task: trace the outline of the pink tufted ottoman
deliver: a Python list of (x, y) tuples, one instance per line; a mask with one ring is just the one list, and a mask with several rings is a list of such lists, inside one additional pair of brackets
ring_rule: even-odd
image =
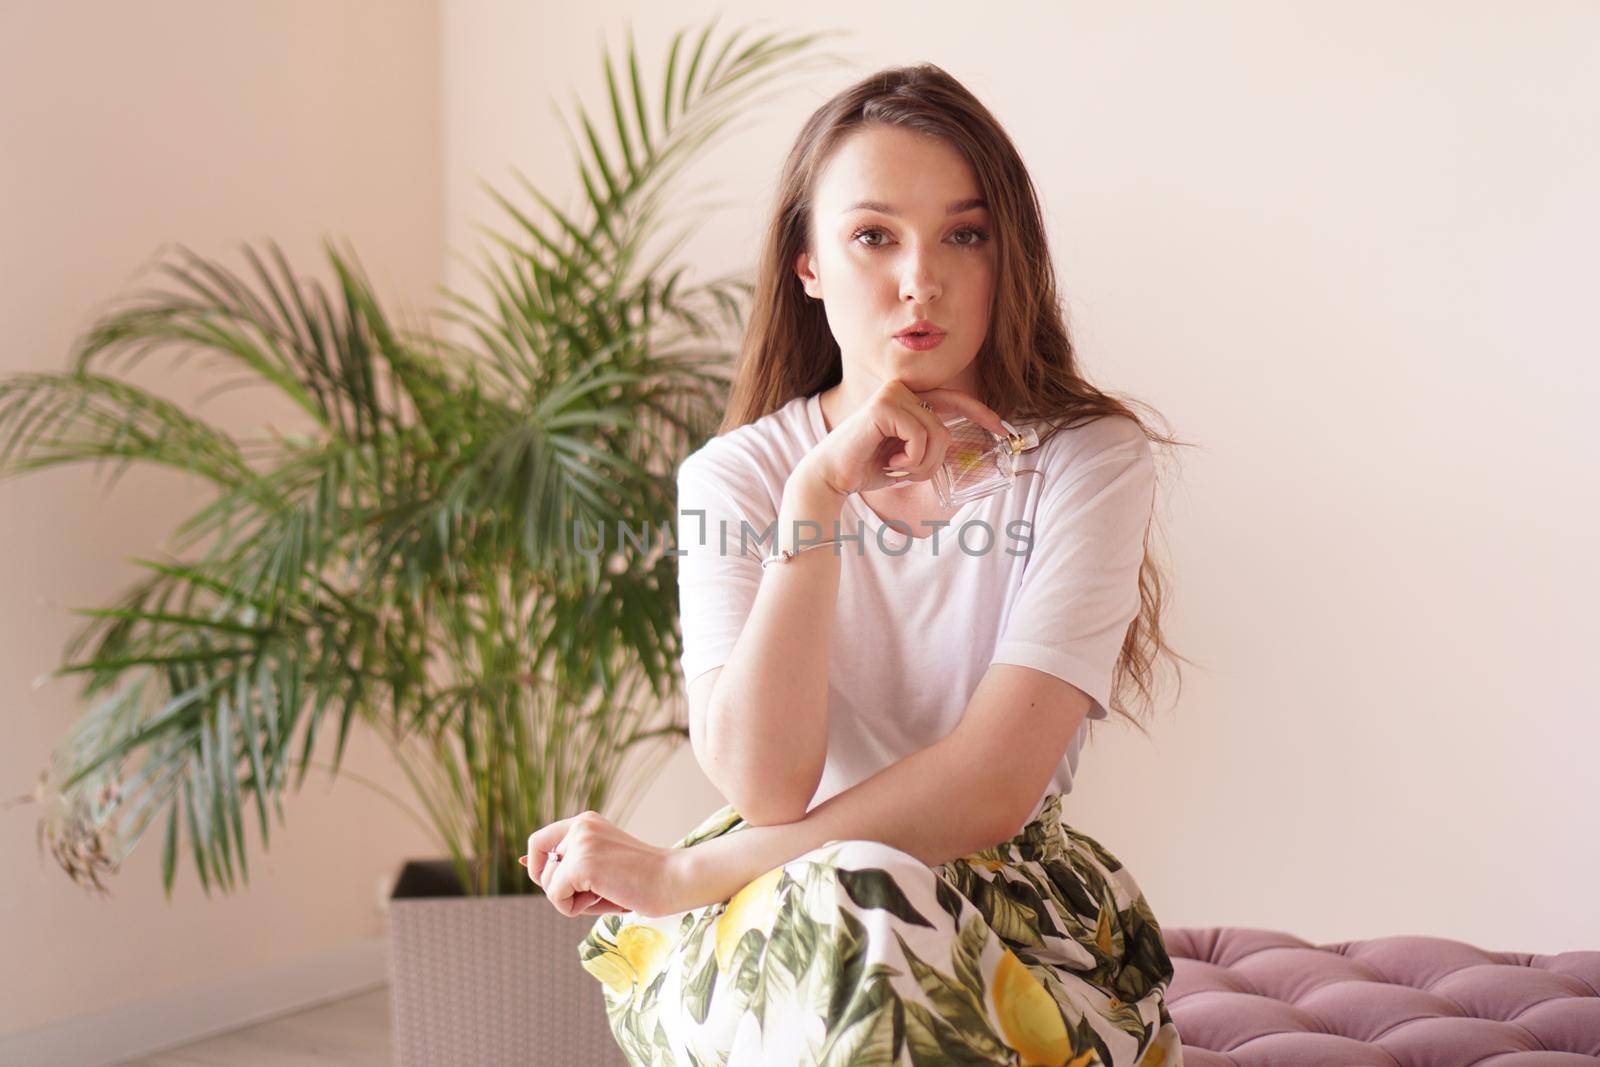
[(1575, 951), (1552, 955), (1486, 951), (1462, 942), (1434, 937), (1401, 936), (1315, 945), (1283, 932), (1243, 927), (1179, 928), (1162, 929), (1175, 974), (1168, 991), (1168, 1006), (1183, 1042), (1185, 1067), (1325, 1067), (1575, 1067), (1600, 1063), (1600, 951)]

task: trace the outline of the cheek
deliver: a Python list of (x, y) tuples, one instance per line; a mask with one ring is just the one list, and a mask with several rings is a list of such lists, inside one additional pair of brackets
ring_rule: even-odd
[(874, 261), (871, 257), (851, 254), (846, 250), (838, 250), (823, 263), (824, 277), (834, 280), (834, 292), (829, 296), (842, 296), (845, 302), (854, 305), (866, 302), (862, 298), (874, 296), (880, 288), (896, 285), (893, 269), (885, 263)]
[(833, 291), (839, 298), (851, 316), (876, 324), (881, 321), (886, 308), (892, 308), (899, 303), (900, 278), (893, 268), (885, 264), (859, 260), (844, 262), (835, 277), (837, 283)]
[(982, 264), (972, 271), (967, 284), (963, 286), (963, 294), (965, 298), (965, 310), (974, 317), (986, 320), (991, 311), (995, 286), (995, 273), (991, 264)]

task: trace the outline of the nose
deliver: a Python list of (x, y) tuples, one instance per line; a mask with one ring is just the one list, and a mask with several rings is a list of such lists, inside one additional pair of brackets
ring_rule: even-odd
[(908, 257), (902, 278), (900, 289), (901, 301), (909, 301), (914, 304), (928, 304), (940, 295), (941, 288), (934, 275), (929, 255), (916, 253)]

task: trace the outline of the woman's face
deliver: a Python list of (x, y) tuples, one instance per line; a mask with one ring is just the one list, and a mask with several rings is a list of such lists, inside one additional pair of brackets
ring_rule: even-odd
[[(841, 141), (818, 179), (813, 202), (813, 248), (799, 256), (794, 267), (809, 295), (823, 300), (830, 330), (842, 350), (845, 383), (859, 397), (889, 378), (899, 378), (915, 391), (942, 386), (977, 393), (975, 358), (988, 330), (995, 271), (990, 215), (969, 165), (953, 147), (935, 138), (893, 127), (868, 125)], [(898, 342), (895, 335), (921, 318), (947, 332), (937, 346), (920, 351)]]

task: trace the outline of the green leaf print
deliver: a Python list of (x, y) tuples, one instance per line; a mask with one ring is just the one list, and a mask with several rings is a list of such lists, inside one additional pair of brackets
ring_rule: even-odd
[[(896, 931), (895, 936), (918, 984), (940, 1018), (957, 1035), (957, 1039), (967, 1045), (978, 1055), (989, 1058), (986, 1062), (1005, 1058), (1005, 1050), (996, 1039), (988, 1019), (983, 997), (982, 978), (976, 991), (920, 960)], [(908, 1038), (910, 1031), (910, 1021), (908, 1017)]]
[(708, 956), (715, 957), (714, 946), (714, 937), (708, 937), (715, 928), (715, 924), (719, 913), (713, 908), (704, 908), (700, 913), (694, 925), (686, 936), (681, 951), (682, 957), (694, 960), (702, 959)]
[(732, 831), (732, 828), (743, 819), (731, 805), (726, 805), (712, 813), (699, 825), (675, 843), (672, 848), (688, 848), (713, 838), (720, 837)]
[(1016, 877), (1006, 877), (1003, 882), (997, 881), (1012, 898), (1033, 914), (1041, 944), (1044, 937), (1062, 938), (1066, 936), (1056, 923), (1046, 902), (1046, 890), (1035, 884), (1035, 880), (1044, 881), (1044, 874), (1035, 864), (1028, 864), (1016, 870)]
[(783, 902), (775, 919), (767, 950), (787, 971), (797, 984), (803, 980), (816, 953), (817, 935), (816, 924), (799, 904), (799, 896), (791, 893)]
[(897, 1064), (905, 1045), (905, 1013), (903, 999), (891, 988), (892, 995), (890, 1001), (892, 1028), (892, 1036), (891, 1051)]
[(972, 866), (964, 859), (954, 859), (936, 868), (936, 872), (943, 876), (942, 880), (959, 893), (972, 875)]
[(832, 993), (825, 1019), (825, 1032), (832, 1034), (840, 1027), (842, 1018), (851, 998), (859, 988), (865, 961), (866, 928), (848, 910), (841, 908), (838, 913), (842, 930), (836, 936), (840, 944), (839, 955), (833, 968), (827, 972), (832, 978)]
[(883, 909), (910, 924), (932, 928), (931, 924), (911, 904), (895, 880), (883, 869), (838, 869), (838, 881), (850, 898), (858, 907)]
[(1099, 907), (1097, 887), (1086, 887), (1080, 880), (1079, 870), (1068, 861), (1045, 861), (1043, 866), (1057, 892), (1067, 900), (1075, 916), (1092, 930)]
[(977, 1002), (982, 1003), (985, 990), (981, 969), (981, 955), (989, 936), (989, 930), (981, 915), (974, 914), (962, 929), (954, 944), (953, 962), (957, 979), (970, 991)]
[(767, 1006), (774, 1004), (784, 1011), (792, 1010), (791, 1006), (796, 1002), (798, 984), (787, 965), (780, 962), (774, 954), (774, 942), (769, 938), (764, 965), (761, 970), (756, 991), (751, 1002), (751, 1008), (759, 1022), (765, 1023)]
[(872, 963), (867, 969), (864, 980), (871, 981), (880, 976), (892, 977), (902, 975), (902, 971), (886, 963)]
[(872, 983), (863, 999), (862, 1011), (851, 1013), (860, 1017), (848, 1022), (842, 1030), (832, 1035), (824, 1045), (818, 1061), (818, 1067), (890, 1067), (895, 1061), (893, 995), (885, 982)]
[(944, 878), (936, 879), (935, 891), (937, 900), (942, 909), (948, 914), (954, 922), (959, 923), (963, 902), (963, 898)]
[(704, 1024), (708, 1014), (711, 998), (718, 972), (714, 955), (708, 954), (704, 965), (696, 976), (687, 983), (684, 990), (684, 1000), (686, 1009), (697, 1023)]
[(1118, 915), (1118, 926), (1127, 935), (1122, 957), (1123, 965), (1117, 976), (1116, 995), (1126, 1001), (1138, 1001), (1159, 985), (1169, 983), (1173, 975), (1173, 966), (1152, 913), (1142, 896)]
[(668, 976), (669, 968), (664, 966), (655, 976), (648, 986), (639, 995), (639, 1001), (648, 1011), (656, 1008), (659, 1002), (660, 994)]
[(825, 1017), (831, 998), (831, 969), (838, 956), (838, 946), (836, 938), (825, 936), (826, 930), (818, 923), (818, 937), (809, 970), (802, 987), (805, 996), (803, 1009), (819, 1018)]
[(1081, 1055), (1082, 1051), (1091, 1048), (1096, 1052), (1098, 1064), (1110, 1064), (1114, 1062), (1112, 1053), (1101, 1036), (1089, 1022), (1087, 1016), (1082, 1016), (1075, 1025), (1068, 1027), (1068, 1038), (1075, 1055)]
[(996, 1063), (1011, 1063), (1010, 1054), (996, 1047), (996, 1051), (986, 1055), (973, 1048), (947, 1023), (919, 1004), (907, 1000), (904, 1004), (906, 1044), (913, 1067), (993, 1067)]
[(1114, 874), (1122, 869), (1122, 863), (1093, 838), (1070, 829), (1065, 829), (1065, 835), (1070, 843), (1090, 855), (1097, 864), (1110, 874)]
[(731, 958), (731, 963), (736, 972), (734, 989), (740, 996), (742, 1005), (747, 1006), (756, 988), (765, 941), (765, 936), (760, 929), (753, 928), (746, 931), (736, 946)]
[(979, 910), (989, 916), (989, 924), (1001, 938), (1015, 944), (1026, 946), (1038, 946), (1043, 943), (1039, 933), (1037, 916), (1030, 910), (1012, 899), (1003, 887), (987, 881), (983, 881), (976, 887)]
[(816, 957), (822, 938), (822, 927), (805, 909), (797, 900), (795, 907), (794, 933), (798, 950), (805, 960), (805, 965), (799, 969), (802, 973)]
[[(842, 1034), (854, 1028), (863, 1020), (878, 1014), (892, 1015), (894, 1005), (900, 1000), (887, 976), (901, 974), (896, 969), (881, 964), (873, 964), (862, 979), (836, 1024), (825, 1030), (824, 1051)], [(902, 1023), (892, 1023), (889, 1035), (897, 1040)]]

